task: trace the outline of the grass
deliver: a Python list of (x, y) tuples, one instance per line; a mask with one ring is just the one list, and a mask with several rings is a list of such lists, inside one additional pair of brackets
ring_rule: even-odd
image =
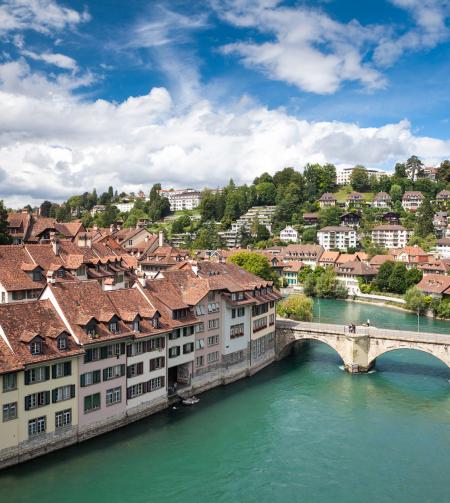
[[(348, 195), (352, 192), (354, 192), (350, 186), (348, 185), (347, 185), (342, 187), (335, 193), (334, 194), (337, 200), (337, 201), (341, 203), (346, 201)], [(373, 200), (375, 193), (371, 192), (367, 192), (365, 193), (361, 193), (364, 199), (364, 200), (369, 201), (374, 201)]]

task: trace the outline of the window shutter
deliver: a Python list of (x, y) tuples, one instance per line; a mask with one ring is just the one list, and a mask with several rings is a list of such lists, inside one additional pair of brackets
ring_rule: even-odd
[(165, 365), (165, 357), (161, 357), (161, 366), (164, 367)]
[(143, 373), (143, 362), (139, 362), (137, 365), (137, 374), (140, 375)]
[(30, 396), (25, 396), (25, 410), (27, 410), (27, 412), (30, 408)]
[(103, 381), (109, 380), (108, 379), (107, 369), (105, 369), (107, 368), (103, 369)]
[(161, 379), (161, 387), (164, 387), (165, 385), (165, 376), (162, 376)]
[(52, 365), (51, 370), (52, 368), (52, 379), (55, 379), (56, 377), (56, 365)]
[(121, 364), (121, 370), (120, 375), (122, 376), (126, 375), (125, 374), (126, 365), (125, 364)]
[(153, 371), (155, 367), (154, 363), (154, 359), (151, 359), (149, 363), (150, 364), (149, 366), (149, 370), (152, 371)]
[(50, 368), (51, 367), (47, 366), (45, 368), (45, 380), (49, 380), (50, 378)]
[(128, 357), (131, 357), (132, 355), (132, 344), (131, 344), (127, 346), (126, 351)]
[(57, 389), (53, 389), (52, 392), (52, 403), (56, 403), (57, 401)]
[(107, 357), (107, 346), (102, 346), (104, 347), (101, 347), (100, 351), (100, 355), (101, 359), (106, 359)]
[(101, 377), (100, 370), (97, 370), (93, 372), (93, 383), (97, 383), (101, 382)]
[(72, 383), (70, 390), (70, 394), (71, 398), (75, 398), (76, 390), (76, 386), (73, 384)]
[(148, 389), (150, 389), (150, 385), (149, 387), (147, 382), (144, 382), (143, 385), (143, 393), (147, 393)]
[(44, 396), (45, 396), (45, 405), (51, 404), (50, 403), (50, 391), (46, 391)]
[(131, 387), (128, 387), (127, 390), (127, 399), (130, 399), (131, 397)]
[(30, 370), (26, 370), (24, 374), (24, 381), (26, 385), (30, 383)]
[(120, 343), (120, 353), (121, 355), (125, 354), (125, 343), (123, 342), (124, 343)]
[(164, 349), (165, 347), (165, 338), (161, 338), (161, 349)]
[(68, 361), (64, 363), (64, 375), (66, 376), (70, 376), (71, 374), (71, 361)]
[(91, 349), (87, 349), (84, 358), (84, 363), (88, 363), (88, 362), (92, 361), (92, 351)]
[(130, 378), (131, 376), (131, 366), (128, 366), (127, 369), (127, 378)]
[(81, 374), (80, 377), (80, 385), (81, 387), (85, 387), (85, 374)]

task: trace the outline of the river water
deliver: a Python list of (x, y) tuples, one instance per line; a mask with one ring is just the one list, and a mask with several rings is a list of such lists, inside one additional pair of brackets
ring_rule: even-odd
[[(363, 375), (350, 375), (340, 370), (341, 360), (332, 349), (321, 343), (302, 343), (293, 355), (250, 378), (203, 394), (199, 405), (168, 410), (112, 433), (2, 472), (0, 476), (0, 503), (34, 502), (96, 503), (109, 502), (271, 502), (450, 502), (450, 370), (432, 356), (414, 351), (395, 351), (378, 358), (374, 373)], [(370, 319), (372, 324), (402, 328), (415, 328), (417, 321), (414, 316), (377, 307), (333, 301), (321, 301), (321, 321), (347, 322)], [(428, 321), (435, 329), (448, 330), (449, 324)]]

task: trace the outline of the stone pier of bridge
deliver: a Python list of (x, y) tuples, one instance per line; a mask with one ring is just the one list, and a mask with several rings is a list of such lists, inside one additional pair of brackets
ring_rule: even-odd
[(433, 355), (450, 367), (450, 329), (448, 335), (442, 334), (383, 329), (372, 326), (357, 326), (354, 333), (350, 331), (348, 326), (277, 319), (277, 354), (281, 357), (290, 351), (297, 341), (308, 340), (316, 340), (324, 343), (331, 347), (339, 354), (343, 361), (346, 370), (352, 373), (367, 372), (374, 365), (376, 358), (387, 352), (400, 349), (413, 349)]

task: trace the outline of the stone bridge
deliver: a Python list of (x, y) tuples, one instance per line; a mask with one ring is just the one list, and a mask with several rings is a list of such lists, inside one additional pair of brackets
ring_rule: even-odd
[(354, 334), (350, 333), (348, 326), (307, 322), (299, 322), (283, 319), (277, 319), (277, 353), (280, 354), (289, 350), (296, 341), (305, 340), (315, 340), (323, 342), (334, 349), (343, 360), (346, 370), (353, 373), (366, 372), (373, 366), (377, 357), (387, 352), (399, 349), (413, 349), (433, 355), (450, 367), (450, 335), (396, 330), (382, 329), (371, 326), (357, 326)]

